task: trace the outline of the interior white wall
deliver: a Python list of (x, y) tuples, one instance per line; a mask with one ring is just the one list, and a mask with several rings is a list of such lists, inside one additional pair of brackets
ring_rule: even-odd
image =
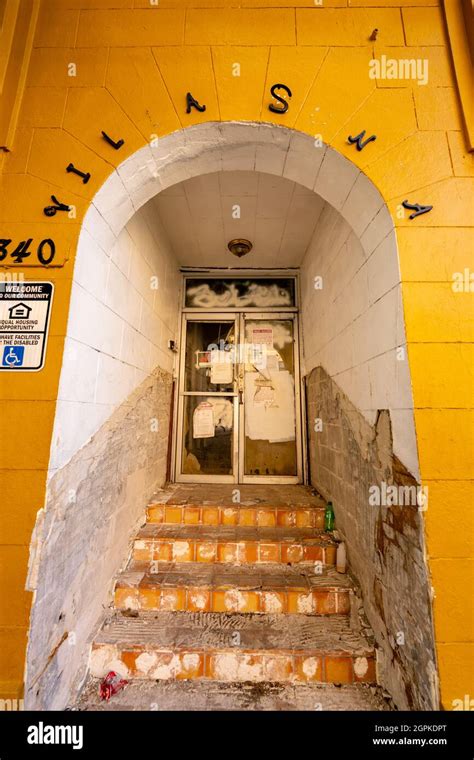
[(70, 311), (51, 450), (50, 475), (67, 463), (71, 458), (97, 431), (109, 416), (157, 366), (172, 373), (174, 356), (168, 347), (168, 339), (176, 340), (181, 281), (176, 261), (165, 231), (150, 207), (144, 206), (130, 220), (117, 237), (111, 232), (108, 240), (101, 239), (90, 224), (82, 229), (79, 244), (81, 255), (77, 257), (72, 288)]
[[(370, 253), (364, 249), (357, 234), (336, 209), (326, 203), (301, 266), (303, 339), (305, 372), (309, 373), (315, 366), (322, 365), (358, 409), (373, 425), (378, 410), (389, 409), (392, 422), (394, 452), (415, 477), (419, 477), (416, 439), (413, 424), (413, 406), (405, 335), (398, 258), (393, 253), (393, 239), (391, 233), (379, 230), (380, 240)], [(315, 288), (315, 277), (322, 277), (322, 289)]]

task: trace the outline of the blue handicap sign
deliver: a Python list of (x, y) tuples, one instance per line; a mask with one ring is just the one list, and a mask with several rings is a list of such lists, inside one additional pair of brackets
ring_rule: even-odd
[(8, 345), (4, 347), (2, 362), (2, 366), (7, 367), (13, 368), (22, 366), (24, 360), (24, 356), (25, 346), (8, 346)]

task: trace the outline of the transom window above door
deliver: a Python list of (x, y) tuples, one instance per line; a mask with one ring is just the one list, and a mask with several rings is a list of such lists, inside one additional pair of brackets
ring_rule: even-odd
[(210, 278), (206, 279), (192, 278), (186, 278), (184, 307), (191, 309), (222, 310), (231, 309), (239, 310), (257, 309), (262, 310), (288, 308), (294, 308), (296, 304), (296, 296), (295, 279), (290, 277), (282, 278), (245, 277), (231, 278)]

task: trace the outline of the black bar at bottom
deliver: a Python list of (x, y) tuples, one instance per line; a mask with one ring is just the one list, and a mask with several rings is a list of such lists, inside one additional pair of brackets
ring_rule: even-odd
[(89, 712), (66, 711), (62, 712), (0, 712), (0, 760), (12, 760), (21, 757), (92, 757), (137, 759), (145, 756), (158, 759), (164, 755), (182, 757), (184, 752), (192, 752), (192, 758), (208, 754), (210, 758), (238, 756), (244, 760), (260, 751), (266, 760), (273, 749), (280, 757), (297, 758), (320, 758), (338, 760), (355, 756), (421, 758), (451, 757), (457, 760), (472, 759), (474, 755), (474, 724), (472, 712), (265, 712), (261, 711), (233, 712)]

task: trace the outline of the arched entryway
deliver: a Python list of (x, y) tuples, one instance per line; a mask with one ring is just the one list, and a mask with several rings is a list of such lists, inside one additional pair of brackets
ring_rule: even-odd
[[(47, 504), (37, 528), (32, 578), (37, 577), (29, 641), (27, 697), (31, 705), (62, 706), (67, 701), (74, 680), (84, 667), (86, 645), (110, 593), (112, 580), (126, 553), (130, 537), (141, 517), (144, 502), (169, 473), (173, 374), (176, 369), (173, 342), (177, 343), (182, 282), (179, 255), (160, 216), (158, 197), (201, 176), (222, 176), (250, 172), (301, 188), (301, 197), (310, 196), (314, 221), (309, 238), (296, 253), (280, 239), (276, 264), (256, 246), (254, 264), (260, 275), (270, 268), (294, 269), (299, 278), (302, 374), (306, 397), (300, 434), (306, 472), (326, 498), (332, 497), (367, 603), (369, 617), (384, 656), (384, 677), (397, 693), (400, 706), (433, 705), (436, 700), (427, 578), (424, 562), (421, 516), (415, 507), (406, 520), (413, 546), (390, 544), (391, 514), (370, 510), (363, 496), (373, 482), (418, 484), (418, 464), (396, 239), (392, 220), (382, 196), (364, 173), (335, 150), (296, 131), (268, 123), (205, 123), (160, 138), (135, 153), (113, 172), (93, 200), (84, 220), (77, 250), (68, 327), (52, 443)], [(412, 604), (402, 590), (407, 583), (417, 584), (413, 599), (427, 612), (423, 645), (414, 638), (413, 646), (420, 649), (423, 675), (411, 688), (413, 656), (399, 649), (394, 657), (393, 635), (399, 610)], [(75, 643), (59, 649), (46, 673), (40, 672), (44, 655), (65, 623)], [(402, 587), (397, 591), (394, 575), (412, 551), (416, 569), (405, 568)], [(223, 251), (223, 268), (236, 267), (231, 254)], [(216, 266), (204, 257), (200, 250), (195, 266)], [(71, 537), (76, 550), (70, 554)]]
[[(349, 252), (337, 262), (342, 271), (334, 273), (333, 283), (340, 277), (341, 285), (359, 271), (377, 249), (377, 254), (371, 263), (375, 278), (382, 280), (373, 294), (372, 303), (379, 305), (368, 318), (373, 326), (383, 324), (386, 340), (374, 335), (370, 339), (374, 343), (363, 358), (377, 357), (405, 344), (403, 313), (396, 238), (392, 220), (381, 195), (363, 172), (335, 150), (296, 131), (273, 125), (233, 122), (194, 126), (160, 139), (135, 153), (113, 172), (94, 199), (84, 221), (76, 258), (76, 273), (82, 278), (80, 288), (84, 289), (84, 278), (90, 273), (87, 264), (93, 257), (93, 247), (110, 254), (126, 246), (119, 236), (133, 216), (159, 193), (192, 177), (222, 171), (257, 171), (290, 180), (317, 194), (326, 204), (324, 227), (313, 243), (314, 250), (313, 261), (308, 258), (304, 286), (309, 300), (317, 296), (313, 278), (323, 275), (349, 236), (347, 230), (359, 241), (360, 254), (354, 258)], [(371, 401), (356, 394), (355, 385), (364, 382), (359, 376), (349, 394), (360, 408), (371, 412), (372, 423), (377, 410), (388, 406), (399, 414), (392, 415), (395, 452), (416, 477), (418, 467), (412, 409), (411, 389), (408, 371), (400, 377), (408, 362), (401, 362), (393, 368), (371, 376)], [(83, 424), (79, 440), (68, 441), (68, 431), (61, 428), (61, 410), (59, 405), (55, 428), (61, 433), (53, 436), (51, 469), (56, 470), (83, 444), (105, 419), (99, 411)], [(77, 373), (76, 362), (66, 355), (60, 382), (64, 389)], [(73, 298), (70, 310), (70, 328), (74, 329), (75, 314), (83, 313), (76, 305), (80, 290), (73, 287)], [(387, 398), (387, 385), (397, 385), (403, 398)], [(352, 339), (357, 343), (369, 326), (368, 321)], [(95, 283), (91, 280), (88, 291), (97, 294), (97, 255)], [(323, 257), (320, 249), (330, 248), (333, 256)], [(234, 260), (230, 254), (222, 266), (232, 266)], [(92, 335), (97, 330), (93, 318), (89, 326)], [(330, 361), (322, 362), (332, 374), (333, 368)], [(386, 310), (391, 316), (386, 322), (383, 317)], [(380, 300), (390, 291), (390, 299)], [(343, 389), (348, 392), (350, 387), (343, 382)], [(125, 395), (132, 389), (127, 383)]]

